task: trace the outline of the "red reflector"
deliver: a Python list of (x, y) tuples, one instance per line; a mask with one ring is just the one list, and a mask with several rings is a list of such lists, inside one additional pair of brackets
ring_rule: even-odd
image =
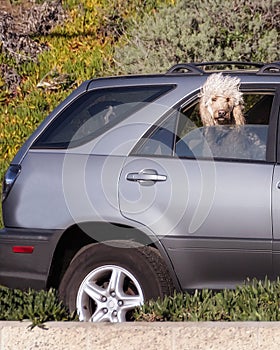
[(29, 254), (33, 253), (34, 249), (34, 247), (32, 246), (13, 246), (12, 249), (14, 253), (25, 253)]

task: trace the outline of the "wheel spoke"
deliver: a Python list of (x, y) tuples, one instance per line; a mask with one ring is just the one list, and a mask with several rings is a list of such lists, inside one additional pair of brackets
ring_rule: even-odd
[(89, 321), (92, 322), (106, 322), (110, 321), (110, 319), (108, 315), (108, 313), (104, 313), (104, 310), (102, 308), (98, 308), (90, 318)]
[(136, 295), (134, 296), (126, 296), (122, 299), (123, 303), (122, 310), (126, 310), (127, 311), (132, 309), (136, 307), (141, 305), (143, 302), (143, 298), (140, 296)]
[(119, 312), (117, 317), (115, 321), (114, 319), (114, 322), (126, 322), (126, 316), (127, 310), (123, 310), (125, 309), (122, 310)]
[(97, 302), (101, 301), (101, 299), (104, 294), (105, 290), (94, 283), (90, 281), (87, 281), (83, 289), (86, 294), (92, 299)]
[(116, 268), (112, 269), (112, 273), (110, 279), (108, 287), (108, 292), (115, 291), (118, 295), (122, 295), (123, 293), (123, 285), (125, 276), (123, 272), (118, 269), (114, 269)]

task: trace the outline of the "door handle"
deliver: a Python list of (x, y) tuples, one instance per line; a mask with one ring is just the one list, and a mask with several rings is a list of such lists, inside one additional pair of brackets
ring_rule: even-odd
[(128, 173), (126, 177), (127, 180), (130, 181), (139, 182), (140, 184), (147, 185), (151, 185), (159, 181), (159, 182), (166, 181), (167, 177), (168, 176), (164, 175), (158, 174), (156, 170), (152, 169), (145, 169), (138, 172)]

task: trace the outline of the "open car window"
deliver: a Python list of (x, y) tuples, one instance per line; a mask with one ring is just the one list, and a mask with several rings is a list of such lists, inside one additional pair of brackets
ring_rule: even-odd
[(244, 109), (245, 125), (226, 125), (204, 126), (202, 123), (199, 112), (199, 101), (180, 107), (177, 111), (173, 111), (167, 119), (153, 130), (150, 135), (146, 136), (137, 152), (139, 154), (163, 156), (173, 156), (187, 158), (208, 159), (210, 158), (219, 159), (265, 161), (267, 146), (269, 121), (274, 94), (270, 93), (253, 93), (244, 93)]

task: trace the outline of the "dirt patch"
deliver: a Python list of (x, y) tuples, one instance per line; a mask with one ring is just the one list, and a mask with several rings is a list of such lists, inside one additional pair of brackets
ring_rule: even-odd
[(15, 26), (14, 30), (17, 31), (22, 31), (22, 27), (23, 19), (27, 17), (27, 14), (34, 5), (34, 1), (25, 0), (25, 1), (20, 2), (17, 4), (13, 4), (8, 0), (1, 0), (0, 5), (0, 12), (5, 12), (9, 14), (13, 17)]
[[(66, 14), (62, 7), (61, 0), (50, 1), (46, 1), (40, 4), (36, 4), (35, 0), (30, 0), (18, 1), (18, 4), (12, 4), (7, 0), (1, 0), (0, 5), (0, 50), (5, 57), (14, 59), (18, 65), (27, 61), (36, 61), (37, 57), (43, 50), (47, 50), (48, 46), (36, 39), (36, 36), (41, 36), (49, 33), (54, 26), (64, 21), (66, 17)], [(21, 79), (17, 72), (15, 67), (11, 67), (3, 62), (0, 66), (0, 77), (4, 83), (2, 90), (6, 88), (13, 93), (20, 83)]]
[(65, 12), (62, 7), (62, 0), (45, 1), (39, 4), (36, 3), (35, 0), (29, 0), (21, 1), (17, 4), (11, 4), (9, 0), (1, 0), (0, 7), (0, 19), (10, 17), (9, 22), (13, 21), (10, 31), (17, 34), (46, 34), (57, 24), (63, 21), (66, 16)]

